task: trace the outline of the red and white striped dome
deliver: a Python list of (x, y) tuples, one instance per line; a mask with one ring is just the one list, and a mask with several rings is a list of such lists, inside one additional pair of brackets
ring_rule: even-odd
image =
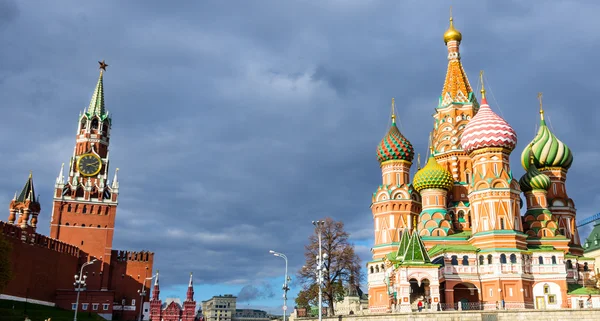
[(488, 147), (497, 147), (506, 148), (512, 151), (515, 147), (517, 143), (517, 136), (513, 128), (501, 117), (492, 111), (485, 97), (481, 100), (481, 105), (477, 114), (469, 121), (464, 130), (460, 142), (463, 149), (468, 155), (475, 150)]

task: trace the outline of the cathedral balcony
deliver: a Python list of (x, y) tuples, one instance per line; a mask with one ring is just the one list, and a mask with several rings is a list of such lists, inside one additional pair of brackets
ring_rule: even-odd
[(566, 273), (568, 274), (564, 265), (562, 264), (533, 264), (531, 268), (531, 273), (534, 274), (549, 274)]

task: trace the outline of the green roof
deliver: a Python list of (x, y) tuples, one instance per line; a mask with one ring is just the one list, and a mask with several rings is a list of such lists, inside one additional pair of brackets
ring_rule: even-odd
[(454, 245), (452, 244), (437, 244), (431, 248), (427, 253), (431, 256), (435, 256), (442, 253), (448, 253), (446, 252), (457, 253), (471, 253), (476, 252), (477, 248), (471, 245), (467, 244)]
[(573, 295), (583, 295), (596, 294), (600, 294), (600, 289), (593, 287), (585, 287), (579, 284), (568, 284), (568, 294)]
[(30, 173), (27, 181), (21, 192), (16, 198), (15, 200), (18, 202), (25, 202), (29, 199), (32, 203), (37, 203), (37, 199), (35, 193), (32, 176), (32, 173)]
[(600, 249), (600, 221), (598, 221), (594, 226), (592, 231), (591, 232), (583, 245), (584, 251), (585, 252), (589, 252), (594, 251)]
[[(419, 235), (418, 231), (414, 230), (410, 236), (406, 249), (403, 256), (402, 265), (419, 263), (417, 264), (431, 263), (429, 256), (425, 247)], [(408, 230), (404, 233), (408, 234)]]

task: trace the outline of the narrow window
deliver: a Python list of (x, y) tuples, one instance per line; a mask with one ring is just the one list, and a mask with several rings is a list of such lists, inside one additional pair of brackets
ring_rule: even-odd
[(551, 259), (552, 264), (557, 264), (556, 256), (552, 256)]
[(484, 265), (484, 257), (485, 256), (481, 255), (479, 257), (479, 263), (480, 265)]
[(451, 264), (454, 265), (458, 265), (458, 262), (456, 254), (455, 256), (454, 254), (451, 258)]
[(504, 230), (505, 229), (504, 218), (500, 218), (500, 229)]
[(462, 265), (466, 266), (470, 265), (469, 264), (468, 256), (464, 255), (466, 256), (463, 256), (462, 263)]
[(538, 264), (543, 265), (544, 263), (543, 257), (541, 256), (539, 256), (538, 259)]
[(515, 254), (511, 254), (510, 257), (510, 262), (514, 264), (517, 263), (517, 258)]
[(488, 264), (492, 264), (493, 260), (493, 257), (490, 253), (487, 257)]
[(506, 257), (506, 255), (505, 254), (501, 254), (500, 257), (500, 262), (501, 264), (505, 264), (507, 262)]

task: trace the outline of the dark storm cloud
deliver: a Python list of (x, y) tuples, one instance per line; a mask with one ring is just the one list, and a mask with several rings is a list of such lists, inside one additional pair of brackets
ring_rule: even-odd
[[(96, 61), (105, 59), (110, 66), (105, 76), (106, 107), (113, 113), (111, 169), (120, 168), (121, 193), (114, 247), (154, 250), (162, 284), (175, 283), (192, 270), (198, 283), (229, 283), (249, 286), (241, 292), (254, 295), (255, 281), (281, 274), (279, 263), (267, 251), (271, 249), (288, 254), (291, 274), (302, 265), (304, 244), (313, 227), (309, 221), (329, 216), (344, 222), (356, 241), (370, 241), (372, 233), (371, 194), (380, 183), (381, 174), (373, 151), (388, 127), (390, 99), (396, 97), (401, 130), (423, 154), (445, 74), (447, 59), (442, 34), (447, 27), (447, 5), (419, 6), (417, 2), (355, 1), (325, 1), (197, 2), (179, 2), (177, 6), (163, 1), (79, 3), (0, 2), (0, 36), (4, 45), (0, 53), (0, 107), (5, 117), (0, 119), (0, 142), (6, 159), (1, 168), (0, 201), (7, 205), (15, 190), (21, 188), (31, 168), (42, 198), (41, 231), (47, 234), (53, 183), (62, 163), (71, 157), (78, 112), (87, 106), (98, 75)], [(520, 142), (511, 159), (515, 177), (524, 173), (517, 160), (521, 150), (533, 137), (538, 122), (536, 92), (544, 92), (546, 113), (555, 134), (573, 150), (576, 159), (568, 177), (568, 191), (576, 202), (580, 219), (594, 213), (600, 206), (596, 185), (600, 177), (594, 168), (598, 158), (599, 114), (595, 106), (599, 85), (596, 79), (598, 39), (595, 2), (564, 2), (541, 5), (524, 2), (457, 3), (454, 12), (457, 28), (463, 32), (462, 57), (472, 85), (476, 88), (478, 71), (485, 68), (492, 107), (506, 118), (517, 131)], [(356, 250), (366, 260), (369, 255), (369, 246), (361, 243)]]
[(269, 298), (274, 298), (275, 294), (272, 287), (267, 283), (260, 286), (250, 285), (243, 286), (237, 296), (237, 302), (245, 302), (254, 301), (258, 299)]

